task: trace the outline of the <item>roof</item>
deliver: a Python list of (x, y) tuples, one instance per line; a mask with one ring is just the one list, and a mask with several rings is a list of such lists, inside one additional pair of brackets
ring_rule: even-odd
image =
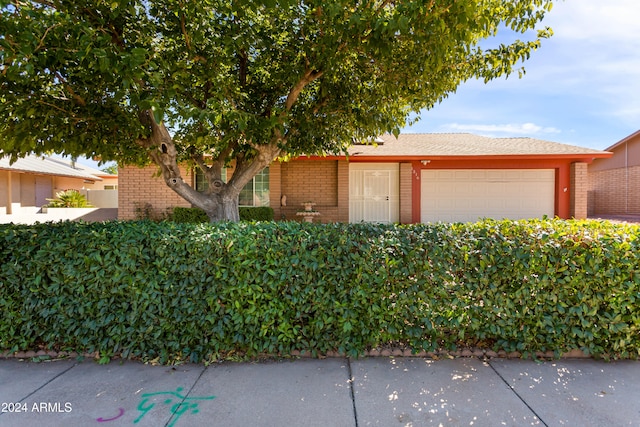
[(421, 157), (441, 157), (512, 156), (577, 157), (587, 157), (591, 158), (604, 157), (609, 157), (611, 153), (593, 149), (530, 138), (494, 138), (465, 133), (447, 134), (428, 134), (408, 133), (401, 134), (397, 137), (389, 134), (382, 135), (380, 139), (385, 142), (375, 145), (354, 145), (349, 150), (349, 156)]
[(61, 176), (97, 181), (102, 181), (101, 176), (108, 176), (109, 174), (87, 166), (78, 164), (73, 165), (71, 161), (49, 157), (43, 157), (34, 155), (30, 155), (19, 159), (14, 163), (10, 164), (10, 157), (0, 157), (0, 170), (7, 170), (26, 173)]
[(611, 146), (605, 149), (607, 151), (612, 151), (619, 147), (620, 146), (628, 142), (636, 137), (640, 136), (640, 130), (639, 130), (634, 133), (624, 138), (618, 142)]

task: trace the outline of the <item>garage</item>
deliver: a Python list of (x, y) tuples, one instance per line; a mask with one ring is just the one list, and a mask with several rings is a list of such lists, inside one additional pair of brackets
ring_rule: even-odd
[(421, 174), (421, 222), (463, 222), (476, 221), (482, 218), (509, 219), (541, 218), (545, 215), (553, 218), (555, 209), (555, 169), (483, 169), (429, 170), (422, 169)]

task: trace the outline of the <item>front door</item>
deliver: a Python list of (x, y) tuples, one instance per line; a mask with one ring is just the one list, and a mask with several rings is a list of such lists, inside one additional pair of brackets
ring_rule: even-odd
[(366, 164), (350, 164), (350, 192), (349, 196), (350, 202), (350, 222), (367, 222), (390, 223), (399, 221), (399, 164), (374, 164), (368, 163)]

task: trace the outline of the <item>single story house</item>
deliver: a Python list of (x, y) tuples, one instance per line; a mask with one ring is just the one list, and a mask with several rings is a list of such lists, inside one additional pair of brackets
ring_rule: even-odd
[[(21, 213), (33, 213), (47, 203), (47, 199), (54, 198), (56, 193), (63, 190), (73, 189), (83, 192), (86, 196), (91, 191), (104, 193), (104, 190), (117, 190), (118, 184), (118, 176), (109, 174), (102, 171), (67, 160), (57, 158), (32, 155), (19, 159), (11, 165), (9, 157), (3, 157), (0, 151), (0, 215), (17, 215)], [(117, 195), (114, 191), (106, 205), (101, 207), (117, 207)], [(101, 203), (88, 197), (91, 203), (98, 207)]]
[(640, 215), (640, 129), (605, 150), (613, 153), (612, 157), (595, 159), (593, 163), (588, 166), (589, 182), (589, 193), (588, 210), (590, 216), (611, 215)]
[[(610, 157), (612, 153), (530, 138), (492, 138), (469, 134), (402, 134), (397, 138), (391, 135), (382, 135), (375, 143), (351, 146), (348, 155), (300, 157), (287, 162), (275, 161), (248, 184), (240, 199), (240, 205), (268, 205), (274, 209), (276, 219), (302, 220), (297, 214), (305, 201), (315, 202), (314, 209), (321, 214), (313, 220), (323, 222), (394, 222), (407, 223), (449, 221), (474, 221), (480, 218), (513, 219), (542, 217), (587, 218), (587, 165), (596, 159)], [(187, 202), (169, 189), (157, 175), (156, 167), (141, 168), (130, 166), (120, 169), (119, 219), (139, 218), (143, 208), (160, 214), (175, 206), (189, 206)], [(183, 178), (190, 179), (195, 188), (199, 187), (199, 174), (185, 169)]]

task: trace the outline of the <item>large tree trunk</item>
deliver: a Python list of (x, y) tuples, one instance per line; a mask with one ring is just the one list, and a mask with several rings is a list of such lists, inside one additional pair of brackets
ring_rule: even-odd
[(198, 207), (204, 210), (208, 217), (210, 222), (228, 221), (239, 222), (239, 198), (237, 195), (227, 194), (217, 194), (213, 193), (208, 196), (210, 203), (199, 205), (194, 203), (194, 206)]
[[(151, 136), (138, 142), (148, 149), (149, 156), (154, 163), (159, 166), (166, 185), (191, 204), (204, 210), (211, 222), (226, 221), (239, 221), (239, 194), (243, 187), (259, 172), (271, 163), (279, 154), (280, 150), (276, 144), (254, 147), (257, 153), (249, 162), (243, 157), (237, 157), (236, 169), (229, 182), (225, 183), (219, 179), (220, 173), (213, 173), (211, 167), (207, 167), (202, 160), (197, 162), (204, 172), (209, 185), (208, 193), (201, 193), (197, 191), (183, 180), (178, 162), (178, 152), (172, 138), (163, 123), (156, 123), (151, 113), (147, 112), (141, 116), (141, 122), (150, 128)], [(220, 166), (225, 162), (219, 162)]]
[(237, 195), (236, 197), (221, 197), (221, 205), (219, 210), (221, 213), (221, 218), (213, 218), (209, 216), (211, 222), (214, 222), (222, 220), (232, 221), (236, 222), (240, 220), (239, 213), (239, 203)]

